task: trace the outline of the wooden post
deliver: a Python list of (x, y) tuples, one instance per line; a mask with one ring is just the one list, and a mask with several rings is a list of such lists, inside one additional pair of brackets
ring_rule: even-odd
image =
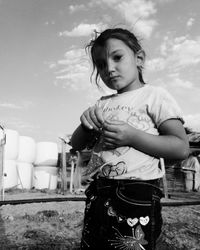
[(4, 148), (6, 141), (6, 135), (4, 131), (4, 129), (1, 125), (0, 128), (2, 129), (3, 133), (3, 137), (0, 141), (0, 201), (3, 201), (4, 199)]
[(163, 184), (164, 196), (165, 198), (169, 198), (168, 191), (167, 181), (166, 176), (165, 166), (164, 159), (162, 158), (160, 158), (161, 169), (164, 174), (162, 180), (163, 180)]
[(77, 151), (76, 167), (74, 171), (74, 189), (79, 190), (82, 188), (81, 181), (81, 174), (83, 167), (83, 158), (81, 154), (81, 151)]
[(61, 181), (61, 193), (65, 195), (67, 191), (67, 168), (66, 164), (67, 166), (66, 159), (66, 141), (62, 138), (60, 138), (61, 140), (62, 151), (61, 156), (62, 161), (61, 162), (62, 169), (61, 174), (62, 172)]
[(0, 145), (0, 201), (3, 201), (4, 199), (4, 184), (3, 186), (4, 179), (4, 175), (3, 160), (3, 147), (4, 146)]
[(75, 163), (74, 165), (74, 159), (71, 159), (71, 167), (70, 182), (70, 193), (73, 193), (73, 183), (74, 181), (73, 182), (74, 178), (74, 169), (75, 165), (74, 167)]

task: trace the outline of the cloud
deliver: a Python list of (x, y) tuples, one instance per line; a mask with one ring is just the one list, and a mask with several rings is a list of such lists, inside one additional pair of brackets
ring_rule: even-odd
[(70, 13), (73, 14), (75, 12), (83, 10), (86, 10), (86, 6), (83, 4), (79, 4), (81, 5), (70, 5), (69, 8)]
[(11, 103), (3, 102), (5, 103), (0, 103), (0, 108), (16, 109), (21, 109), (24, 107)]
[(93, 104), (102, 94), (109, 94), (112, 92), (107, 88), (105, 87), (103, 83), (100, 84), (102, 88), (100, 92), (96, 85), (91, 83), (90, 78), (91, 80), (92, 67), (89, 58), (84, 49), (76, 48), (78, 49), (72, 49), (67, 51), (64, 56), (64, 59), (58, 61), (56, 67), (57, 71), (55, 72), (56, 76), (56, 80), (55, 85), (57, 86), (61, 86), (64, 88), (68, 88), (72, 90), (70, 91), (86, 91), (86, 97), (89, 106)]
[(104, 29), (106, 26), (105, 25), (101, 23), (97, 24), (90, 24), (82, 23), (72, 29), (71, 31), (66, 31), (62, 32), (61, 31), (59, 35), (61, 36), (68, 37), (73, 37), (86, 36), (90, 36), (93, 32), (95, 30), (99, 30), (97, 31)]
[(143, 36), (143, 37), (148, 38), (150, 37), (154, 29), (157, 24), (158, 23), (154, 20), (152, 19), (144, 20), (140, 19), (135, 23), (135, 27), (134, 27), (137, 32)]
[(184, 116), (185, 122), (185, 126), (191, 128), (196, 132), (200, 132), (200, 113), (198, 114), (191, 114)]
[(156, 13), (156, 11), (154, 3), (152, 1), (140, 0), (131, 0), (127, 1), (124, 1), (117, 4), (117, 6), (115, 6), (115, 9), (118, 9), (121, 14), (124, 13), (128, 21), (132, 22), (132, 19), (145, 18), (149, 18), (151, 15)]
[(1, 122), (4, 127), (4, 128), (13, 129), (18, 131), (22, 131), (25, 130), (30, 131), (39, 130), (40, 128), (41, 127), (37, 124), (31, 124), (28, 122), (22, 120), (17, 117), (12, 117), (14, 116), (10, 117), (7, 116), (2, 118), (2, 122)]
[[(102, 6), (102, 3), (106, 5), (110, 8), (119, 13), (122, 18), (137, 32), (146, 38), (149, 38), (151, 35), (153, 30), (158, 22), (151, 17), (157, 12), (157, 10), (153, 1), (141, 0), (126, 0), (122, 2), (121, 0), (109, 0), (111, 1), (103, 0), (99, 0), (94, 3)], [(86, 36), (90, 35), (95, 30), (101, 30), (106, 28), (105, 24), (101, 23), (95, 24), (81, 23), (75, 27), (70, 31), (67, 30), (59, 33), (60, 36), (69, 37), (73, 37)], [(72, 12), (85, 8), (85, 5), (70, 5), (69, 9)], [(90, 4), (87, 5), (91, 7), (95, 4), (91, 1)], [(108, 21), (108, 15), (107, 18)], [(110, 23), (110, 17), (109, 20)]]
[(187, 22), (186, 25), (189, 29), (194, 23), (195, 19), (194, 18), (190, 18)]
[(164, 69), (166, 65), (166, 63), (165, 59), (161, 57), (159, 57), (149, 60), (148, 59), (145, 65), (145, 68), (150, 71), (160, 71)]
[(169, 50), (169, 52), (172, 52), (171, 56), (167, 59), (171, 62), (176, 64), (176, 67), (183, 67), (196, 64), (200, 62), (200, 38), (199, 36), (196, 40), (188, 39), (185, 37), (179, 37), (181, 38), (176, 38), (174, 39), (174, 43)]
[(163, 42), (160, 47), (160, 56), (151, 60), (147, 61), (147, 66), (148, 70), (153, 71), (160, 70), (169, 70), (172, 72), (176, 72), (188, 66), (195, 65), (197, 65), (200, 61), (200, 36), (195, 39), (190, 39), (186, 36), (171, 38), (167, 36), (163, 38)]
[(53, 25), (56, 23), (53, 19), (52, 21), (47, 21), (43, 24), (46, 26)]
[(91, 69), (90, 65), (89, 60), (84, 49), (72, 49), (68, 51), (64, 54), (64, 59), (58, 61), (57, 65), (56, 80), (56, 84), (62, 84), (63, 87), (69, 87), (74, 90), (80, 90), (87, 89), (89, 86), (89, 82)]
[(146, 38), (149, 38), (152, 33), (153, 30), (157, 24), (156, 20), (152, 19), (152, 15), (154, 15), (157, 11), (153, 2), (154, 1), (138, 0), (127, 0), (123, 1), (119, 0), (112, 0), (108, 1), (106, 0), (102, 0), (97, 2), (100, 4), (102, 2), (119, 13), (122, 18), (128, 23), (130, 24), (133, 29)]
[(169, 81), (169, 84), (167, 85), (175, 86), (177, 88), (182, 87), (180, 88), (190, 89), (194, 87), (194, 84), (192, 82), (185, 80), (179, 78), (178, 76), (174, 77), (173, 73), (172, 75), (169, 76), (174, 80)]
[(8, 102), (4, 102), (0, 103), (0, 108), (14, 109), (18, 110), (17, 109), (19, 110), (20, 109), (27, 109), (32, 106), (33, 106), (33, 103), (29, 101), (19, 101), (20, 104), (17, 104)]

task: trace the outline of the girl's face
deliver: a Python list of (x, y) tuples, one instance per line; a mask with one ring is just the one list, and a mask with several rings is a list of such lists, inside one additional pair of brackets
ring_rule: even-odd
[(138, 58), (138, 55), (133, 52), (123, 41), (113, 38), (109, 38), (106, 43), (104, 56), (100, 58), (97, 66), (100, 76), (103, 81), (110, 89), (117, 90), (118, 93), (122, 93), (142, 87), (143, 85), (139, 80), (139, 76), (137, 66), (141, 65), (142, 60)]

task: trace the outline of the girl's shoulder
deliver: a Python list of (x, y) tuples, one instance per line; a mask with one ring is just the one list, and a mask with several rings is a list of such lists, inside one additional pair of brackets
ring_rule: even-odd
[(172, 96), (164, 87), (152, 85), (148, 84), (145, 89), (146, 94), (155, 98), (155, 97), (160, 98), (170, 98), (171, 100)]
[(153, 93), (160, 93), (167, 92), (167, 90), (163, 87), (155, 85), (149, 84), (147, 85), (146, 86), (145, 90)]

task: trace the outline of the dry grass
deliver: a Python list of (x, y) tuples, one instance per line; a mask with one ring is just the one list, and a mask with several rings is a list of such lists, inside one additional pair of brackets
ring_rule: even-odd
[[(79, 245), (81, 234), (84, 206), (84, 202), (70, 201), (64, 202), (34, 203), (31, 204), (15, 205), (5, 205), (0, 207), (0, 250), (20, 249), (22, 250), (31, 249), (62, 249), (79, 249)], [(185, 206), (183, 207), (163, 207), (163, 218), (164, 222), (163, 227), (163, 235), (157, 249), (160, 250), (174, 250), (178, 249), (183, 250), (200, 250), (200, 206)]]

